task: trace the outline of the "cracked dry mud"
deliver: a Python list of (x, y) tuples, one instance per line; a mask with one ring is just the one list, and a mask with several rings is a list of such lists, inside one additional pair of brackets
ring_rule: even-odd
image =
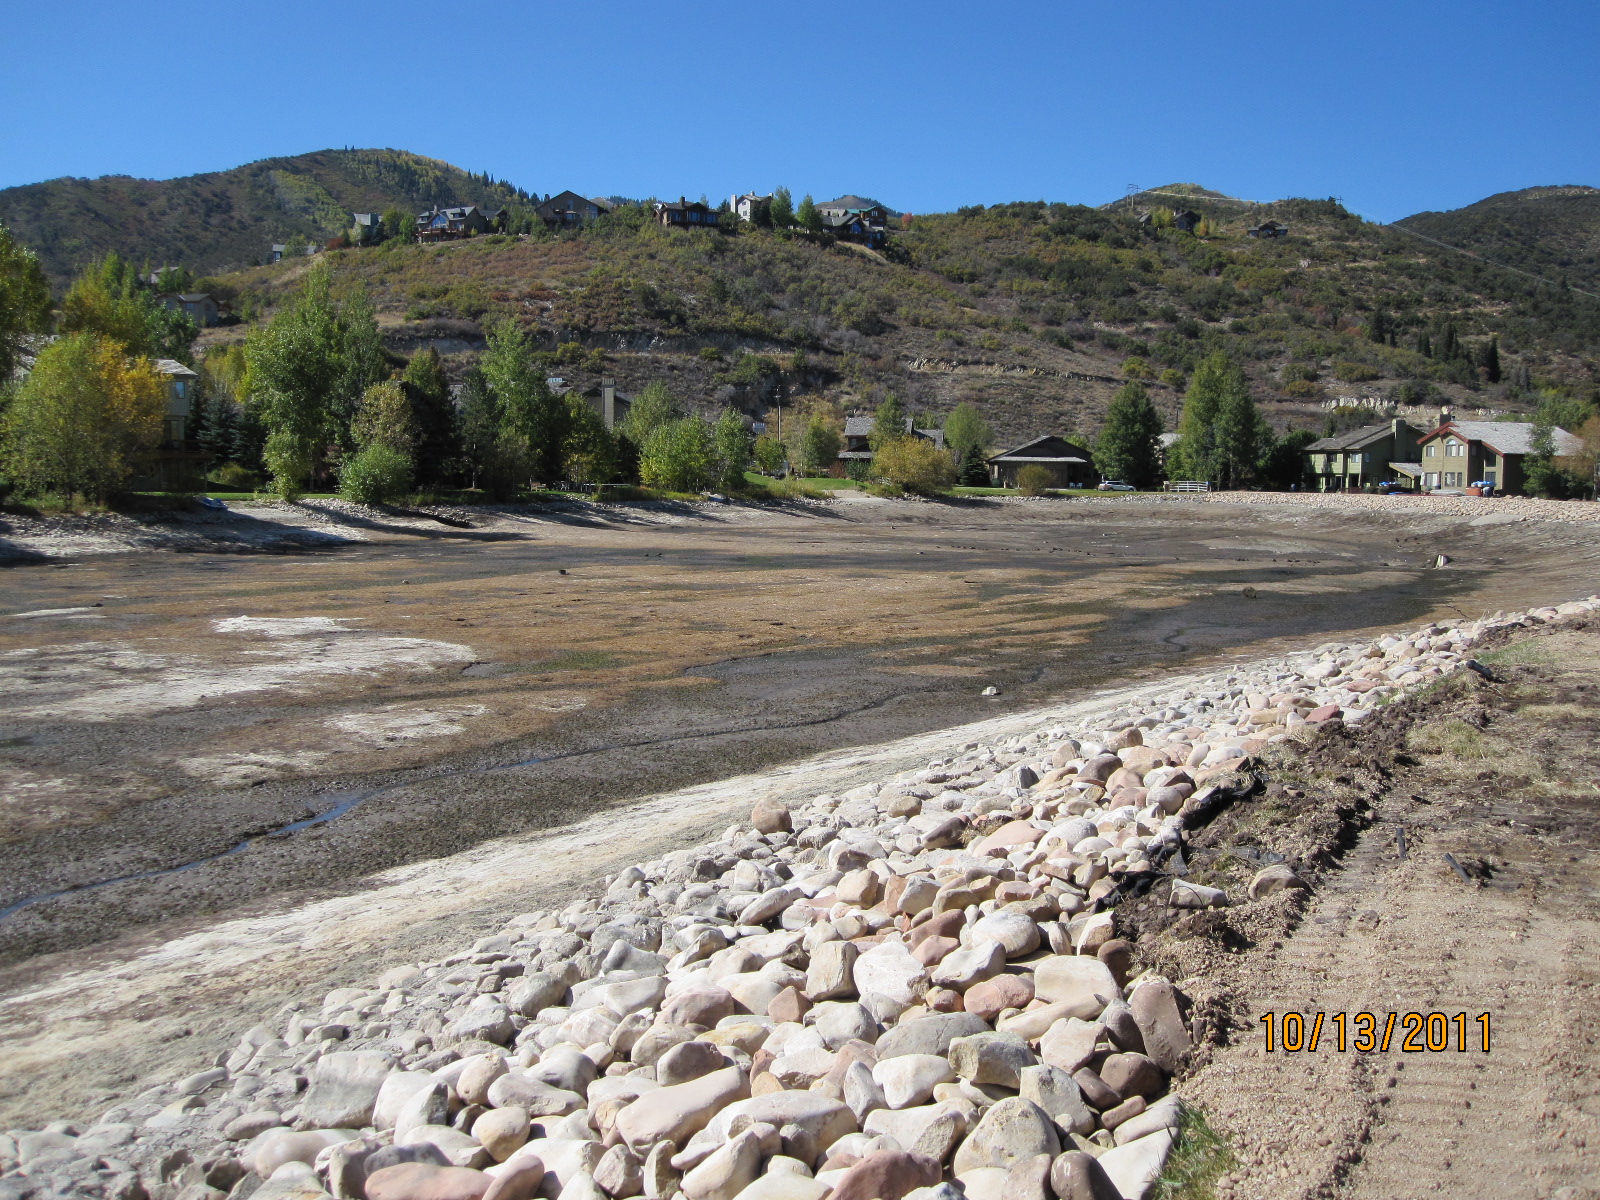
[[(1291, 894), (1256, 909), (1188, 918), (1166, 928), (1154, 899), (1144, 908), (1145, 946), (1191, 980), (1197, 1007), (1219, 1043), (1201, 1055), (1181, 1090), (1229, 1140), (1238, 1163), (1216, 1186), (1218, 1198), (1347, 1197), (1380, 1200), (1426, 1197), (1583, 1200), (1600, 1181), (1600, 1105), (1592, 1085), (1600, 1063), (1600, 714), (1600, 622), (1533, 635), (1513, 630), (1483, 654), (1495, 681), (1462, 672), (1436, 691), (1401, 703), (1357, 731), (1326, 735), (1305, 755), (1266, 769), (1266, 788), (1216, 821), (1191, 863), (1195, 879), (1235, 886), (1257, 850), (1282, 852), (1316, 883), (1308, 903)], [(1492, 1014), (1492, 1049), (1404, 1052), (1398, 1031), (1388, 1053), (1337, 1053), (1329, 1025), (1317, 1052), (1266, 1053), (1261, 1013), (1318, 1013), (1376, 1013), (1380, 1028), (1389, 1012)]]

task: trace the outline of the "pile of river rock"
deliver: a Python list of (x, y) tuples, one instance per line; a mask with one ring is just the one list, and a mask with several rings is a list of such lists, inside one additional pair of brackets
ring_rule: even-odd
[[(49, 1196), (397, 1200), (842, 1200), (1127, 1200), (1147, 1195), (1181, 1130), (1184, 1109), (1169, 1089), (1192, 1044), (1186, 998), (1171, 981), (1137, 967), (1133, 945), (1115, 935), (1114, 904), (1161, 872), (1221, 779), (1272, 742), (1327, 719), (1360, 720), (1380, 700), (1460, 666), (1486, 629), (1550, 622), (1600, 609), (1596, 599), (1261, 662), (1111, 714), (1101, 732), (1047, 728), (994, 745), (962, 744), (924, 768), (791, 809), (765, 801), (720, 840), (624, 869), (597, 895), (556, 912), (523, 914), (467, 950), (436, 963), (397, 966), (366, 987), (342, 988), (246, 1032), (212, 1069), (144, 1093), (82, 1131), (65, 1123), (0, 1135), (0, 1200)], [(1304, 883), (1281, 864), (1260, 873), (1242, 898), (1172, 879), (1169, 903), (1182, 908), (1245, 903)]]

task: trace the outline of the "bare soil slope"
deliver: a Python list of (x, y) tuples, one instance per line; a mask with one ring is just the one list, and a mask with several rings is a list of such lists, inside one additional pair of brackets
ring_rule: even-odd
[[(1600, 691), (1600, 625), (1517, 639), (1485, 654), (1493, 679), (1465, 672), (1434, 692), (1385, 713), (1359, 732), (1332, 730), (1302, 758), (1268, 766), (1263, 788), (1209, 828), (1191, 862), (1192, 877), (1241, 891), (1265, 854), (1282, 853), (1314, 882), (1314, 891), (1230, 912), (1186, 918), (1154, 933), (1165, 917), (1154, 893), (1142, 916), (1148, 948), (1189, 979), (1197, 1017), (1213, 1038), (1181, 1090), (1228, 1140), (1236, 1162), (1215, 1186), (1217, 1197), (1503, 1198), (1584, 1197), (1600, 1177), (1600, 1106), (1591, 1083), (1600, 1064), (1600, 907)], [(1262, 1014), (1321, 1013), (1375, 1013), (1380, 1034), (1390, 1012), (1401, 1014), (1388, 1051), (1339, 1053), (1330, 1023), (1316, 1051), (1266, 1053)], [(1492, 1039), (1487, 1054), (1471, 1035), (1466, 1049), (1437, 1052), (1402, 1050), (1404, 1013), (1477, 1015), (1491, 1013)]]

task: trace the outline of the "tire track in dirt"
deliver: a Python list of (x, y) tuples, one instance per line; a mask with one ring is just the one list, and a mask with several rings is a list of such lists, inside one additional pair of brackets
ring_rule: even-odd
[[(1217, 1184), (1218, 1200), (1300, 1196), (1366, 1200), (1587, 1197), (1600, 1177), (1600, 1102), (1591, 1083), (1600, 1064), (1600, 789), (1600, 746), (1589, 728), (1600, 720), (1592, 678), (1600, 630), (1589, 630), (1586, 655), (1566, 654), (1567, 665), (1522, 669), (1472, 697), (1445, 697), (1415, 715), (1422, 732), (1481, 715), (1485, 733), (1510, 748), (1459, 771), (1408, 753), (1407, 714), (1396, 714), (1399, 735), (1364, 729), (1349, 756), (1332, 758), (1330, 779), (1366, 793), (1371, 809), (1352, 818), (1362, 829), (1286, 933), (1297, 899), (1286, 896), (1228, 913), (1235, 938), (1260, 941), (1240, 957), (1217, 955), (1186, 984), (1225, 1010), (1234, 1045), (1201, 1053), (1195, 1074), (1178, 1088), (1229, 1139), (1238, 1162)], [(1309, 1030), (1316, 1012), (1376, 1013), (1380, 1034), (1390, 1011), (1400, 1014), (1388, 1052), (1338, 1053), (1327, 1022), (1317, 1052), (1266, 1052), (1262, 1013), (1301, 1012)], [(1405, 1052), (1401, 1023), (1408, 1012), (1466, 1013), (1468, 1050), (1457, 1050), (1453, 1020), (1444, 1052)], [(1556, 746), (1548, 775), (1530, 780), (1524, 747)], [(1475, 1017), (1491, 1013), (1491, 1050), (1481, 1051)], [(1463, 882), (1443, 857), (1448, 852), (1467, 869), (1472, 882)], [(1565, 701), (1569, 715), (1555, 716), (1550, 700)]]

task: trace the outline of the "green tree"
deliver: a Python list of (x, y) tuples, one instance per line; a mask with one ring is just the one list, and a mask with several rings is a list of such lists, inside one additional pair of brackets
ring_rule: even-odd
[(670, 421), (656, 427), (648, 436), (641, 447), (639, 473), (644, 485), (673, 492), (695, 492), (705, 490), (710, 484), (718, 466), (711, 428), (704, 420), (692, 416)]
[(713, 445), (717, 462), (715, 485), (719, 491), (730, 493), (742, 491), (747, 487), (744, 473), (752, 458), (752, 439), (750, 429), (742, 415), (734, 410), (726, 409), (713, 426)]
[(1169, 478), (1207, 480), (1223, 487), (1236, 486), (1248, 477), (1263, 449), (1265, 425), (1251, 397), (1242, 370), (1220, 350), (1204, 358), (1196, 368), (1188, 390), (1178, 430), (1179, 438), (1169, 455)]
[(244, 383), (248, 403), (267, 430), (266, 462), (282, 495), (296, 494), (326, 470), (329, 447), (349, 443), (349, 423), (366, 389), (386, 375), (386, 364), (370, 304), (361, 292), (342, 304), (332, 297), (330, 272), (325, 264), (318, 264), (307, 276), (301, 290), (284, 305), (270, 323), (253, 331), (246, 340), (245, 353), (248, 368)]
[(963, 486), (974, 487), (990, 486), (991, 480), (983, 449), (973, 445), (960, 458), (957, 470), (957, 483)]
[(874, 454), (873, 473), (906, 490), (924, 495), (934, 495), (948, 490), (955, 480), (955, 470), (949, 454), (937, 447), (928, 438), (904, 436), (883, 446)]
[(48, 284), (35, 254), (17, 242), (4, 226), (0, 224), (0, 387), (12, 376), (27, 341), (31, 336), (48, 332), (50, 319), (50, 296)]
[(411, 402), (417, 434), (414, 456), (417, 479), (424, 484), (441, 483), (461, 449), (456, 436), (455, 412), (452, 403), (449, 385), (438, 350), (431, 345), (410, 359), (404, 374), (404, 383)]
[(500, 422), (499, 406), (482, 370), (475, 367), (467, 372), (462, 384), (460, 409), (457, 415), (456, 430), (463, 457), (464, 474), (470, 487), (477, 488), (492, 457)]
[(963, 400), (946, 417), (943, 425), (946, 443), (963, 463), (973, 451), (984, 451), (992, 442), (992, 431), (976, 406)]
[(818, 210), (811, 194), (805, 194), (795, 214), (795, 219), (802, 228), (811, 233), (821, 233), (824, 227), (822, 216)]
[(1320, 437), (1315, 430), (1297, 430), (1286, 433), (1284, 437), (1275, 441), (1263, 456), (1261, 466), (1262, 479), (1268, 486), (1281, 490), (1287, 490), (1302, 483), (1305, 476), (1305, 448)]
[(179, 309), (166, 307), (141, 280), (133, 266), (112, 252), (89, 266), (73, 281), (63, 302), (59, 326), (62, 333), (92, 332), (122, 345), (130, 355), (172, 359), (189, 364), (192, 360), (190, 348), (198, 332), (194, 322)]
[(491, 330), (480, 367), (494, 393), (499, 413), (498, 446), (501, 466), (512, 474), (527, 472), (515, 485), (520, 487), (535, 478), (543, 482), (553, 482), (561, 475), (566, 405), (550, 391), (542, 369), (537, 366), (528, 337), (509, 319)]
[(642, 446), (652, 432), (660, 426), (682, 418), (684, 414), (682, 408), (665, 384), (659, 381), (651, 381), (635, 396), (627, 413), (619, 425), (622, 432), (637, 446)]
[(411, 240), (415, 227), (415, 220), (411, 214), (397, 207), (391, 207), (382, 213), (381, 228), (383, 240), (393, 242), (403, 242)]
[(374, 441), (345, 463), (340, 474), (340, 495), (355, 502), (369, 505), (389, 503), (401, 498), (410, 491), (412, 483), (412, 462), (410, 456), (383, 441)]
[(1096, 468), (1104, 478), (1123, 481), (1142, 489), (1152, 487), (1159, 475), (1159, 438), (1164, 425), (1143, 384), (1135, 381), (1126, 384), (1117, 391), (1108, 407), (1104, 424), (1095, 445), (1093, 456)]
[(617, 440), (606, 427), (602, 415), (576, 390), (563, 397), (566, 407), (565, 438), (563, 449), (563, 472), (566, 479), (579, 484), (604, 484), (615, 479), (617, 468)]
[(772, 227), (779, 229), (788, 229), (794, 226), (796, 220), (791, 193), (787, 188), (779, 186), (775, 189), (769, 207), (769, 216)]
[(90, 331), (67, 334), (40, 352), (27, 378), (21, 383), (0, 427), (1, 461), (8, 475), (29, 492), (56, 490), (101, 501), (126, 484), (141, 462), (159, 443), (162, 436), (167, 393), (166, 382), (147, 358), (129, 358), (120, 343)]
[(1481, 348), (1478, 360), (1478, 365), (1486, 382), (1497, 383), (1501, 381), (1502, 374), (1497, 337), (1491, 337)]
[(810, 476), (826, 476), (837, 461), (841, 445), (841, 438), (834, 425), (821, 416), (813, 416), (806, 425), (800, 440), (800, 467), (802, 474)]
[(380, 443), (408, 458), (412, 455), (417, 439), (417, 431), (411, 401), (406, 388), (395, 380), (373, 385), (367, 390), (351, 422), (351, 436), (356, 446), (363, 449)]
[(891, 392), (875, 409), (873, 429), (869, 437), (869, 444), (875, 453), (892, 442), (908, 436), (906, 408), (897, 395)]
[(763, 434), (754, 441), (753, 453), (758, 471), (769, 476), (777, 476), (787, 458), (787, 451), (782, 442), (770, 434)]

